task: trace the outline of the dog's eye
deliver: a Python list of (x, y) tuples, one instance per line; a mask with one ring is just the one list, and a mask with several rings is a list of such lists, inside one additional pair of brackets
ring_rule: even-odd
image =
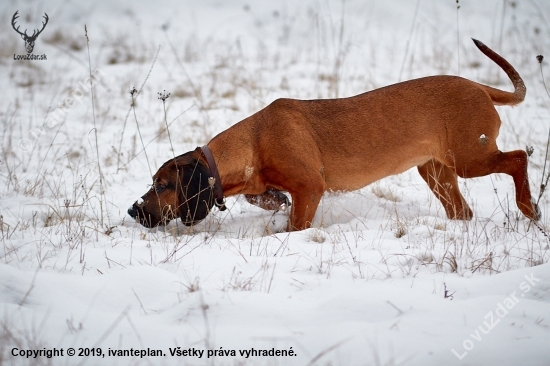
[(160, 193), (164, 191), (166, 188), (166, 186), (161, 184), (157, 184), (154, 186), (156, 193)]

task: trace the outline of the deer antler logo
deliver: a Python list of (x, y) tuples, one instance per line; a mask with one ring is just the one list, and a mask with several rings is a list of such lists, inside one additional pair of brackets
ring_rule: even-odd
[(34, 46), (36, 40), (38, 36), (44, 29), (48, 22), (49, 18), (46, 12), (44, 17), (46, 22), (42, 22), (43, 25), (41, 30), (34, 30), (32, 35), (30, 37), (27, 33), (27, 30), (23, 33), (19, 31), (19, 25), (16, 29), (16, 20), (19, 16), (17, 10), (12, 17), (12, 26), (16, 32), (20, 34), (22, 38), (25, 42), (25, 47), (28, 54), (32, 53)]

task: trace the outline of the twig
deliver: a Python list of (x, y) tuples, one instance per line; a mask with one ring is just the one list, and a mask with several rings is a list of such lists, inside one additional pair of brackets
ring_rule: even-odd
[(133, 288), (132, 289), (132, 290), (141, 307), (141, 309), (145, 312), (143, 313), (147, 314), (147, 312), (144, 307), (141, 301)]
[(457, 66), (458, 74), (456, 75), (460, 76), (460, 41), (459, 22), (459, 8), (460, 10), (459, 0), (456, 0), (457, 7), (455, 8), (457, 9), (456, 14), (456, 20), (457, 28), (456, 26), (457, 36)]
[(411, 39), (413, 35), (416, 23), (420, 0), (417, 0), (415, 11), (412, 24), (411, 29), (409, 33), (409, 37), (407, 41), (404, 58), (403, 59), (400, 72), (399, 75), (398, 81), (401, 81), (401, 79), (405, 64), (407, 56), (408, 56), (409, 48)]
[(316, 362), (326, 354), (341, 346), (343, 344), (349, 340), (349, 338), (341, 341), (323, 350), (310, 360), (307, 365), (308, 366), (316, 364)]
[[(118, 325), (127, 315), (131, 307), (127, 306), (104, 333), (102, 335), (93, 345), (92, 347), (95, 348), (102, 344), (102, 343), (109, 335)], [(88, 361), (90, 358), (86, 357), (82, 359), (82, 361), (77, 365), (84, 365), (84, 363)]]
[(143, 152), (144, 152), (151, 178), (153, 176), (152, 171), (148, 157), (143, 139), (139, 125), (135, 109), (135, 99), (139, 93), (135, 88), (134, 86), (130, 92), (130, 93), (132, 97), (132, 104), (131, 108), (132, 108), (138, 132), (139, 137), (143, 147)]
[(24, 305), (27, 298), (30, 294), (34, 288), (35, 281), (39, 270), (39, 268), (37, 268), (34, 275), (30, 286), (28, 290), (21, 301), (20, 301), (19, 305), (22, 306)]
[(161, 94), (159, 91), (158, 95), (159, 95), (158, 99), (162, 100), (163, 104), (164, 114), (164, 119), (166, 127), (166, 129), (170, 144), (174, 157), (175, 159), (175, 151), (172, 142), (168, 124), (166, 110), (165, 101), (170, 97), (171, 93), (166, 93), (165, 89)]
[(391, 306), (398, 311), (399, 314), (397, 315), (401, 315), (405, 313), (404, 312), (388, 300), (387, 299), (387, 303)]
[[(143, 88), (147, 81), (149, 77), (156, 62), (158, 55), (160, 51), (160, 45), (157, 52), (149, 70), (149, 71), (140, 87), (136, 92), (135, 98), (132, 94), (132, 104), (129, 109), (126, 116), (123, 127), (121, 138), (119, 144), (119, 157), (120, 157), (120, 153), (122, 146), (122, 142), (126, 125), (127, 120), (130, 112), (135, 106), (135, 100), (141, 93)], [(127, 163), (121, 167), (119, 166), (120, 160), (118, 157), (117, 166), (117, 172), (127, 164)], [(135, 90), (135, 86), (132, 90)], [(134, 111), (134, 117), (135, 115), (135, 109)], [(149, 164), (148, 158), (147, 161)], [(150, 168), (149, 166), (149, 170), (151, 170)], [(138, 130), (139, 132), (139, 125)], [(143, 139), (142, 142), (143, 145)], [(141, 133), (140, 136), (141, 138)]]
[(534, 226), (538, 228), (541, 233), (550, 241), (550, 235), (545, 231), (543, 227), (540, 226), (537, 222), (533, 221), (531, 221), (534, 225)]
[(453, 297), (453, 296), (456, 291), (453, 292), (449, 294), (449, 292), (446, 287), (446, 283), (444, 283), (444, 297), (445, 299), (450, 298), (452, 301)]
[[(105, 194), (103, 184), (103, 176), (100, 163), (97, 130), (96, 122), (95, 105), (95, 95), (93, 85), (93, 80), (91, 68), (91, 63), (89, 45), (89, 40), (87, 32), (87, 27), (85, 24), (85, 34), (87, 46), (88, 61), (90, 80), (90, 90), (92, 102), (92, 108), (94, 128), (95, 145), (97, 161), (98, 173), (99, 173), (100, 193), (101, 197), (100, 202), (100, 226), (103, 227), (104, 226), (103, 219), (104, 218), (103, 211), (103, 206), (105, 198)], [(109, 227), (110, 225), (110, 219), (109, 221)], [(106, 200), (105, 205), (106, 207)], [(106, 217), (109, 218), (109, 216)]]
[[(120, 167), (119, 169), (123, 169), (140, 154), (145, 151), (146, 146), (147, 147), (159, 137), (164, 131), (164, 128), (163, 130), (159, 132), (144, 145), (144, 147), (125, 163), (121, 166)], [(168, 124), (170, 126), (175, 122), (176, 122), (178, 118), (184, 114), (194, 106), (194, 104), (193, 103), (188, 109), (181, 113)]]
[[(548, 157), (548, 154), (550, 146), (550, 126), (549, 128), (545, 156), (542, 175), (540, 188), (540, 192), (536, 203), (538, 204), (541, 198), (544, 193), (549, 181), (550, 177), (550, 173), (548, 173), (545, 180), (546, 169)], [(539, 63), (540, 67), (541, 77), (544, 88), (549, 98), (550, 98), (550, 92), (549, 92), (545, 82), (542, 65), (542, 62), (544, 58), (541, 54), (536, 57)]]

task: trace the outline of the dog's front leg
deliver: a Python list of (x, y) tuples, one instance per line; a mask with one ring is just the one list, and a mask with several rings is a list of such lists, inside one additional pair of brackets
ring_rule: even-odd
[(294, 231), (307, 229), (311, 226), (314, 216), (324, 192), (324, 189), (315, 189), (311, 188), (311, 189), (298, 192), (290, 192), (292, 197), (292, 205), (288, 224), (287, 231)]

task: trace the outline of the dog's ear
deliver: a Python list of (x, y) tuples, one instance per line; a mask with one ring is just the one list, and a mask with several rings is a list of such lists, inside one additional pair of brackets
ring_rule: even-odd
[(210, 212), (215, 203), (213, 188), (209, 183), (208, 179), (211, 175), (209, 170), (206, 165), (197, 159), (193, 159), (193, 162), (186, 164), (182, 167), (178, 167), (178, 173), (181, 186), (177, 187), (179, 214), (182, 221), (186, 226), (190, 226), (196, 224), (204, 219)]

